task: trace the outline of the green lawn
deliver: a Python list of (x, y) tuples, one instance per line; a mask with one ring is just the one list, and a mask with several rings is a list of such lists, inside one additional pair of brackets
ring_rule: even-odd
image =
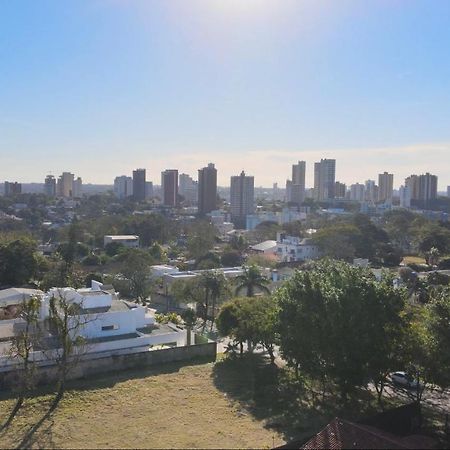
[[(78, 448), (214, 448), (267, 448), (284, 443), (281, 433), (267, 428), (265, 421), (249, 413), (241, 403), (231, 397), (222, 389), (228, 382), (217, 375), (217, 368), (213, 363), (183, 366), (174, 364), (168, 365), (158, 369), (119, 373), (89, 381), (79, 381), (70, 383), (68, 391), (56, 410), (39, 428), (35, 433), (29, 436), (29, 431), (45, 414), (53, 397), (51, 393), (41, 392), (34, 398), (29, 399), (9, 428), (0, 433), (0, 447), (6, 448), (19, 446)], [(3, 423), (13, 404), (13, 399), (1, 398), (0, 403), (0, 418)]]

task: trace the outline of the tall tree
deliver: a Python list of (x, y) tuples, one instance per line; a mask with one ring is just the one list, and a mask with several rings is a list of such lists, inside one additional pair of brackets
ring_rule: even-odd
[(390, 279), (378, 282), (369, 270), (354, 267), (341, 261), (323, 260), (312, 265), (309, 270), (299, 271), (275, 294), (280, 306), (280, 340), (281, 350), (288, 363), (310, 377), (323, 381), (329, 379), (335, 381), (344, 399), (356, 386), (364, 386), (370, 376), (382, 390), (383, 381), (389, 369), (395, 366), (397, 353), (393, 347), (397, 337), (397, 331), (401, 325), (399, 317), (406, 297), (402, 290), (394, 289)]
[(17, 397), (16, 402), (7, 420), (0, 429), (8, 426), (22, 406), (25, 399), (30, 391), (34, 387), (35, 375), (35, 364), (31, 357), (35, 345), (39, 339), (39, 334), (38, 323), (41, 301), (38, 296), (32, 296), (31, 298), (23, 300), (20, 307), (21, 311), (20, 316), (24, 321), (21, 328), (19, 328), (11, 342), (11, 347), (8, 353), (13, 360), (18, 361), (20, 365), (20, 369), (17, 373)]
[(261, 272), (260, 268), (254, 264), (250, 266), (243, 266), (243, 274), (236, 277), (235, 280), (237, 286), (235, 290), (236, 295), (239, 295), (244, 289), (246, 292), (246, 297), (253, 297), (258, 290), (269, 295), (270, 293), (268, 286), (270, 282)]

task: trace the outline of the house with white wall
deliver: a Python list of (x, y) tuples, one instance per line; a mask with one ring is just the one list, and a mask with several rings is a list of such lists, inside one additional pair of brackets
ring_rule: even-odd
[[(14, 363), (8, 355), (11, 340), (25, 323), (19, 312), (23, 301), (28, 301), (32, 294), (39, 297), (41, 302), (39, 315), (40, 329), (44, 331), (47, 341), (51, 341), (52, 333), (51, 329), (45, 326), (47, 320), (50, 316), (50, 304), (53, 299), (62, 299), (67, 302), (78, 307), (76, 315), (69, 317), (70, 322), (79, 324), (76, 330), (77, 336), (83, 337), (85, 342), (85, 352), (93, 357), (108, 352), (132, 353), (138, 351), (147, 351), (157, 346), (185, 346), (187, 341), (187, 331), (172, 324), (157, 324), (155, 318), (155, 311), (145, 306), (119, 299), (116, 292), (107, 290), (102, 284), (94, 280), (90, 288), (77, 289), (69, 288), (52, 288), (46, 293), (39, 291), (32, 292), (27, 296), (11, 293), (0, 293), (0, 308), (6, 308), (10, 311), (15, 311), (14, 317), (3, 315), (0, 319), (0, 371)], [(33, 359), (37, 361), (44, 361), (49, 359), (49, 353), (38, 350), (33, 352)]]
[(276, 250), (279, 261), (284, 262), (307, 261), (316, 259), (320, 257), (320, 248), (309, 238), (302, 238), (293, 236), (289, 236), (283, 233), (277, 233), (277, 250)]
[(126, 247), (129, 248), (138, 248), (139, 246), (139, 236), (133, 235), (105, 235), (104, 238), (104, 246), (105, 246), (111, 243), (116, 243), (121, 244)]

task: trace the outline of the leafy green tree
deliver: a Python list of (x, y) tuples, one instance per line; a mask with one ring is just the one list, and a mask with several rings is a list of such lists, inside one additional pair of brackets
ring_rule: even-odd
[(189, 346), (191, 345), (191, 332), (197, 321), (197, 318), (195, 312), (192, 308), (187, 308), (189, 309), (184, 310), (181, 316), (184, 322), (186, 327), (187, 337), (187, 341), (186, 345)]
[(427, 386), (431, 384), (437, 385), (443, 390), (450, 387), (450, 357), (448, 353), (448, 346), (450, 342), (450, 288), (446, 287), (440, 290), (433, 291), (432, 296), (427, 305), (409, 306), (405, 312), (405, 317), (408, 327), (403, 344), (402, 352), (404, 361), (404, 365), (408, 372), (419, 384), (418, 389), (414, 390), (415, 400), (420, 403)]
[(116, 255), (125, 249), (125, 247), (122, 243), (118, 242), (109, 242), (105, 247), (105, 252), (108, 256), (112, 257)]
[(138, 302), (144, 303), (150, 294), (151, 290), (151, 285), (149, 277), (150, 275), (150, 266), (153, 262), (152, 257), (145, 251), (138, 249), (129, 249), (124, 255), (121, 272), (126, 279), (128, 280), (130, 293), (136, 300)]
[(248, 347), (249, 351), (258, 343), (262, 344), (269, 354), (272, 364), (275, 360), (274, 348), (277, 341), (277, 333), (278, 311), (276, 302), (269, 296), (263, 297), (237, 297), (225, 303), (220, 310), (217, 320), (217, 326), (219, 333), (223, 336), (228, 336), (237, 341), (240, 346), (240, 352), (243, 353), (243, 343), (248, 342)]
[(447, 254), (450, 250), (450, 230), (447, 229), (434, 222), (429, 222), (417, 230), (416, 237), (416, 243), (420, 252), (427, 254), (433, 247), (441, 254)]
[(348, 261), (352, 260), (357, 255), (356, 252), (355, 242), (360, 240), (362, 237), (360, 232), (356, 226), (348, 224), (338, 224), (333, 226), (328, 226), (320, 229), (313, 235), (312, 239), (319, 247), (324, 255), (336, 259), (340, 259)]
[(36, 253), (36, 244), (31, 238), (24, 237), (8, 241), (0, 242), (0, 285), (13, 286), (20, 286), (27, 283), (33, 276), (37, 268)]
[(192, 225), (188, 231), (188, 240), (187, 245), (189, 253), (194, 259), (198, 261), (207, 254), (213, 247), (216, 241), (216, 236), (217, 232), (214, 226), (207, 222), (199, 220)]
[(243, 274), (236, 277), (235, 279), (236, 285), (235, 294), (237, 295), (244, 290), (246, 291), (246, 297), (253, 297), (256, 291), (260, 291), (267, 294), (271, 294), (268, 286), (270, 282), (261, 272), (260, 268), (254, 264), (250, 266), (243, 266)]
[(395, 365), (398, 353), (395, 346), (398, 339), (397, 333), (401, 328), (400, 314), (404, 304), (404, 291), (393, 288), (391, 279), (378, 282), (369, 270), (355, 267), (341, 261), (323, 260), (312, 265), (310, 269), (295, 274), (275, 295), (280, 307), (280, 342), (282, 354), (291, 366), (310, 377), (322, 381), (330, 380), (335, 381), (344, 399), (358, 386), (364, 386), (369, 378), (373, 379), (381, 391), (387, 374)]
[(227, 250), (222, 253), (220, 260), (223, 267), (234, 267), (240, 265), (242, 260), (241, 255), (238, 250)]

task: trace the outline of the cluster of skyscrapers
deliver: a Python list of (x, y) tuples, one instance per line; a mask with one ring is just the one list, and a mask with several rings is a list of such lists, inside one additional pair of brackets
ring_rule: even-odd
[(79, 177), (75, 178), (75, 175), (69, 172), (63, 172), (57, 179), (52, 175), (47, 175), (44, 182), (44, 194), (50, 197), (55, 197), (72, 198), (74, 199), (82, 197), (82, 179)]

